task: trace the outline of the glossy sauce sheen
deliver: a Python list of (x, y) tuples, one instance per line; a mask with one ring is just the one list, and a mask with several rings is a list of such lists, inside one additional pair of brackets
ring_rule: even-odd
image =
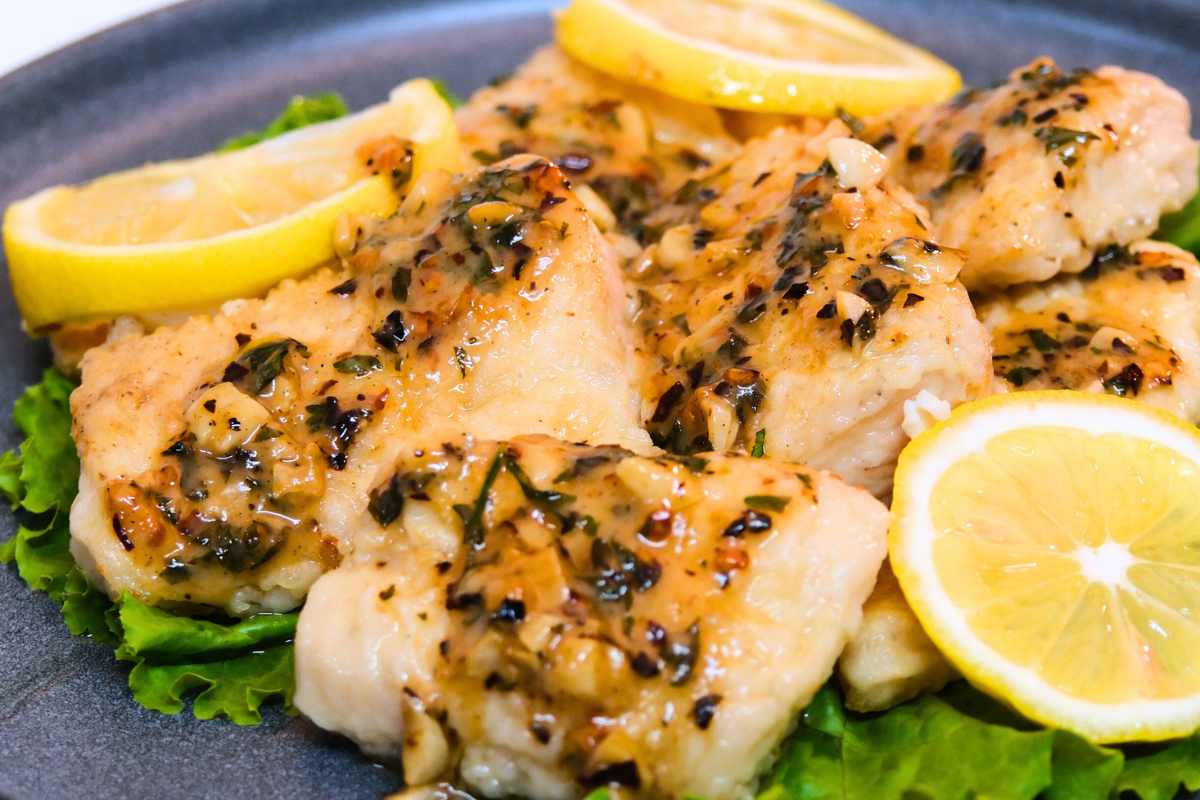
[(1194, 423), (1200, 421), (1200, 267), (1191, 254), (1167, 244), (1145, 241), (1126, 248), (1112, 247), (1097, 256), (1092, 266), (1077, 276), (1063, 276), (1036, 286), (1017, 287), (985, 298), (978, 305), (978, 313), (994, 339), (995, 392), (1047, 389), (1071, 389), (1124, 396), (1170, 412)]
[(626, 258), (637, 251), (642, 221), (698, 169), (734, 153), (738, 149), (715, 109), (683, 101), (645, 88), (615, 80), (574, 61), (556, 47), (546, 47), (534, 54), (512, 77), (498, 85), (480, 90), (456, 114), (466, 158), (483, 165), (516, 152), (532, 152), (554, 160), (575, 183), (585, 183), (604, 202), (608, 215), (602, 209), (596, 221)]
[(1009, 81), (989, 90), (969, 89), (942, 103), (904, 110), (868, 122), (861, 136), (878, 145), (894, 162), (893, 178), (928, 206), (937, 241), (969, 252), (961, 280), (971, 290), (1000, 287), (1086, 270), (1096, 252), (1108, 244), (1126, 245), (1155, 231), (1160, 213), (1179, 209), (1196, 191), (1199, 154), (1189, 132), (1192, 114), (1184, 97), (1152, 76), (1111, 66), (1066, 72), (1044, 58), (1012, 72)]
[(783, 463), (734, 455), (644, 458), (615, 447), (589, 447), (527, 437), (503, 443), (456, 439), (405, 452), (372, 493), (375, 527), (345, 564), (316, 583), (302, 614), (297, 640), (298, 707), (322, 726), (345, 733), (379, 756), (402, 757), (409, 783), (416, 785), (460, 772), (466, 784), (488, 796), (567, 797), (610, 782), (654, 796), (692, 792), (719, 799), (749, 795), (752, 780), (797, 712), (820, 686), (857, 623), (884, 554), (887, 512), (880, 502), (830, 476)]
[[(642, 414), (657, 445), (673, 452), (752, 447), (762, 430), (767, 454), (826, 469), (882, 495), (888, 492), (895, 460), (906, 439), (900, 428), (904, 402), (925, 389), (953, 404), (981, 395), (987, 381), (988, 341), (957, 278), (963, 254), (936, 245), (922, 220), (924, 212), (904, 191), (839, 175), (826, 156), (832, 140), (846, 141), (847, 128), (837, 121), (803, 131), (785, 128), (748, 143), (739, 155), (697, 173), (645, 222), (656, 238), (631, 266), (640, 304), (635, 321), (644, 371)], [(883, 160), (870, 148), (855, 142), (867, 158)]]
[[(335, 233), (340, 265), (172, 329), (118, 338), (88, 353), (73, 405), (84, 476), (72, 519), (75, 555), (100, 585), (176, 609), (244, 614), (295, 607), (311, 588), (297, 639), (298, 706), (320, 725), (349, 735), (375, 756), (401, 760), (410, 786), (451, 778), (483, 796), (558, 800), (607, 783), (651, 797), (747, 798), (795, 714), (827, 678), (847, 641), (855, 642), (841, 676), (861, 708), (882, 708), (950, 676), (899, 594), (884, 585), (870, 605), (873, 623), (854, 641), (883, 553), (887, 511), (865, 491), (775, 457), (827, 469), (884, 497), (908, 429), (908, 403), (922, 393), (952, 405), (994, 390), (990, 341), (957, 277), (965, 266), (974, 286), (1008, 282), (1028, 269), (1082, 270), (1103, 238), (1137, 236), (1194, 181), (1195, 151), (1176, 97), (1152, 79), (1112, 69), (1070, 76), (1036, 63), (1003, 88), (881, 120), (824, 123), (803, 120), (741, 145), (728, 132), (736, 119), (595, 74), (548, 47), (501, 85), (482, 90), (456, 114), (466, 156), (483, 170), (469, 177), (425, 175), (390, 220), (346, 220)], [(1123, 320), (1146, 370), (1132, 394), (1189, 410), (1194, 261), (1158, 252), (1105, 264), (1070, 321), (1116, 319), (1111, 292), (1138, 288), (1163, 320)], [(1073, 365), (1098, 363), (1018, 344), (998, 351), (1046, 380), (1076, 381)], [(1108, 141), (991, 120), (999, 106), (1113, 129)], [(1031, 340), (1030, 301), (1014, 288), (985, 320), (998, 339)], [(1127, 206), (1086, 189), (1112, 171), (1130, 177)], [(1032, 234), (995, 253), (977, 247), (996, 224)], [(1136, 132), (1148, 125), (1162, 134), (1150, 144)]]
[(317, 576), (351, 548), (354, 527), (366, 513), (366, 492), (378, 471), (414, 433), (446, 427), (494, 436), (538, 431), (573, 440), (599, 439), (637, 448), (648, 447), (624, 373), (626, 348), (621, 331), (619, 280), (611, 253), (554, 166), (526, 157), (461, 180), (439, 173), (418, 184), (406, 200), (405, 212), (387, 221), (363, 220), (346, 225), (340, 242), (347, 267), (284, 284), (262, 301), (234, 301), (214, 318), (198, 317), (178, 328), (123, 338), (89, 353), (72, 403), (84, 475), (72, 519), (75, 555), (112, 594), (126, 589), (158, 604), (216, 608), (236, 615), (294, 607)]

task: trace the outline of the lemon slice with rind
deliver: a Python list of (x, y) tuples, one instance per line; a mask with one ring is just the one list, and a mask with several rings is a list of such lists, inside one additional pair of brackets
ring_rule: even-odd
[(931, 638), (970, 681), (1042, 724), (1066, 728), (1097, 742), (1161, 740), (1190, 734), (1200, 726), (1200, 432), (1177, 418), (1126, 399), (1073, 392), (1046, 391), (1000, 395), (960, 406), (948, 419), (918, 437), (902, 453), (896, 475), (889, 546), (891, 563), (909, 602)]
[(34, 333), (54, 323), (131, 313), (210, 308), (230, 298), (252, 296), (333, 256), (333, 224), (342, 213), (389, 215), (398, 207), (397, 174), (372, 174), (359, 149), (373, 140), (413, 143), (412, 177), (432, 169), (461, 170), (461, 154), (452, 112), (429, 81), (415, 80), (398, 87), (387, 102), (347, 117), (306, 127), (239, 151), (158, 164), (110, 175), (80, 186), (49, 188), (11, 206), (4, 217), (4, 241), (15, 297), (28, 329)]
[(839, 108), (857, 116), (875, 114), (900, 106), (933, 102), (949, 97), (961, 85), (958, 72), (925, 51), (904, 42), (838, 8), (818, 0), (576, 0), (558, 17), (557, 40), (571, 55), (597, 69), (619, 77), (631, 79), (686, 100), (734, 109), (768, 112), (832, 116)]

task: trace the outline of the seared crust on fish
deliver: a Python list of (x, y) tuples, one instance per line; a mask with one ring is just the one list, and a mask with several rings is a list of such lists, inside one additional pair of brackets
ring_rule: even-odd
[(83, 363), (83, 383), (73, 396), (74, 432), (82, 463), (81, 491), (72, 511), (73, 552), (97, 583), (114, 595), (128, 590), (147, 602), (199, 611), (213, 607), (237, 616), (297, 606), (312, 582), (352, 547), (351, 532), (367, 511), (367, 491), (412, 435), (442, 428), (498, 436), (537, 432), (571, 440), (615, 443), (644, 451), (648, 446), (626, 370), (627, 348), (620, 322), (623, 300), (615, 258), (555, 166), (529, 157), (495, 166), (467, 179), (432, 173), (413, 190), (396, 218), (350, 221), (339, 242), (345, 264), (302, 281), (287, 281), (262, 300), (234, 301), (213, 317), (199, 316), (178, 327), (124, 337), (89, 352)]
[(969, 256), (960, 278), (971, 291), (1051, 278), (1058, 273), (1079, 273), (1088, 267), (1097, 251), (1108, 244), (1126, 245), (1155, 231), (1161, 213), (1179, 209), (1197, 191), (1198, 148), (1190, 134), (1191, 114), (1185, 98), (1153, 76), (1109, 66), (1066, 73), (1046, 58), (1014, 71), (1008, 82), (989, 90), (967, 90), (942, 103), (902, 111), (869, 121), (861, 136), (879, 146), (893, 160), (892, 176), (929, 208), (934, 238), (942, 244), (966, 250)]
[(977, 303), (978, 314), (994, 340), (994, 392), (1042, 389), (1066, 389), (1120, 395), (1159, 408), (1194, 423), (1200, 422), (1200, 266), (1191, 254), (1169, 244), (1143, 240), (1126, 248), (1112, 247), (1102, 252), (1088, 269), (1076, 276), (1063, 276), (1047, 282), (1013, 288), (987, 297)]
[(559, 48), (553, 45), (540, 50), (510, 78), (476, 93), (456, 114), (465, 157), (481, 165), (517, 153), (535, 153), (553, 160), (575, 184), (587, 184), (581, 195), (602, 231), (639, 236), (642, 220), (695, 170), (734, 153), (737, 148), (714, 108), (684, 101), (599, 73), (571, 59)]
[(926, 229), (922, 211), (902, 189), (880, 185), (887, 161), (867, 144), (845, 137), (846, 127), (837, 122), (813, 133), (784, 128), (748, 144), (740, 155), (698, 173), (645, 223), (656, 239), (627, 269), (639, 303), (634, 325), (645, 378), (643, 416), (656, 444), (673, 453), (733, 448), (751, 451), (761, 438), (766, 454), (821, 468), (881, 495), (888, 493), (897, 455), (908, 439), (902, 428), (905, 402), (926, 391), (954, 405), (986, 391), (990, 353), (986, 334), (976, 320), (966, 292), (955, 279), (964, 255), (936, 244)]
[(838, 654), (857, 625), (884, 553), (888, 511), (867, 493), (825, 474), (771, 460), (722, 455), (645, 458), (614, 447), (593, 448), (525, 437), (501, 443), (455, 439), (407, 450), (371, 492), (373, 513), (358, 541), (372, 541), (316, 583), (301, 616), (297, 639), (297, 706), (321, 726), (348, 735), (374, 755), (401, 759), (407, 781), (416, 786), (458, 773), (466, 788), (489, 798), (520, 796), (540, 800), (581, 797), (593, 786), (617, 784), (641, 796), (747, 798), (795, 714), (828, 678)]

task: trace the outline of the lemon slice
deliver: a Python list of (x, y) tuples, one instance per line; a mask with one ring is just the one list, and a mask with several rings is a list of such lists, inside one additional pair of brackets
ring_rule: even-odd
[(959, 73), (927, 52), (906, 43), (833, 6), (814, 0), (576, 0), (558, 18), (557, 38), (571, 55), (601, 71), (637, 81), (686, 100), (734, 109), (829, 116), (840, 108), (853, 115), (870, 115), (901, 106), (939, 101), (960, 87)]
[(252, 296), (333, 256), (333, 226), (340, 213), (388, 215), (398, 206), (393, 175), (371, 175), (358, 148), (388, 135), (416, 144), (411, 164), (413, 176), (434, 168), (461, 171), (461, 154), (452, 112), (429, 81), (415, 80), (396, 88), (388, 102), (351, 116), (303, 128), (239, 151), (152, 165), (104, 177), (82, 186), (50, 188), (11, 206), (4, 217), (4, 243), (15, 296), (28, 330), (35, 333), (53, 323), (130, 313), (209, 308), (231, 298)]
[(970, 681), (1043, 724), (1066, 728), (1097, 742), (1160, 740), (1190, 734), (1200, 725), (1200, 432), (1174, 417), (1129, 400), (1074, 392), (1045, 391), (1001, 395), (961, 406), (945, 421), (918, 437), (902, 453), (896, 475), (890, 543), (891, 564), (912, 607), (931, 638)]

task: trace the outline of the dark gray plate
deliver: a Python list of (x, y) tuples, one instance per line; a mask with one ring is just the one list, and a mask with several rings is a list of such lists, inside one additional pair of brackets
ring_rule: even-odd
[[(441, 1), (331, 0), (195, 0), (94, 36), (0, 80), (0, 207), (47, 185), (75, 182), (147, 161), (200, 154), (232, 134), (263, 124), (295, 93), (337, 89), (357, 108), (380, 101), (394, 84), (415, 76), (439, 76), (462, 95), (516, 66), (551, 35), (550, 0)], [(27, 590), (12, 570), (0, 570), (0, 795), (10, 798), (189, 798), (375, 798), (395, 788), (395, 775), (364, 760), (351, 745), (306, 723), (271, 710), (258, 728), (149, 713), (128, 696), (125, 666), (115, 663), (109, 649), (69, 636), (52, 602)], [(843, 0), (844, 5), (957, 65), (969, 83), (989, 83), (1036, 55), (1049, 54), (1068, 67), (1115, 63), (1157, 73), (1195, 102), (1200, 98), (1200, 7), (1195, 0), (1049, 0), (1007, 3), (988, 0)], [(36, 380), (47, 359), (45, 347), (24, 337), (6, 280), (0, 284), (0, 413), (5, 417), (23, 387)], [(0, 447), (16, 445), (17, 431), (0, 422)], [(7, 514), (0, 522), (6, 536), (14, 524)]]

